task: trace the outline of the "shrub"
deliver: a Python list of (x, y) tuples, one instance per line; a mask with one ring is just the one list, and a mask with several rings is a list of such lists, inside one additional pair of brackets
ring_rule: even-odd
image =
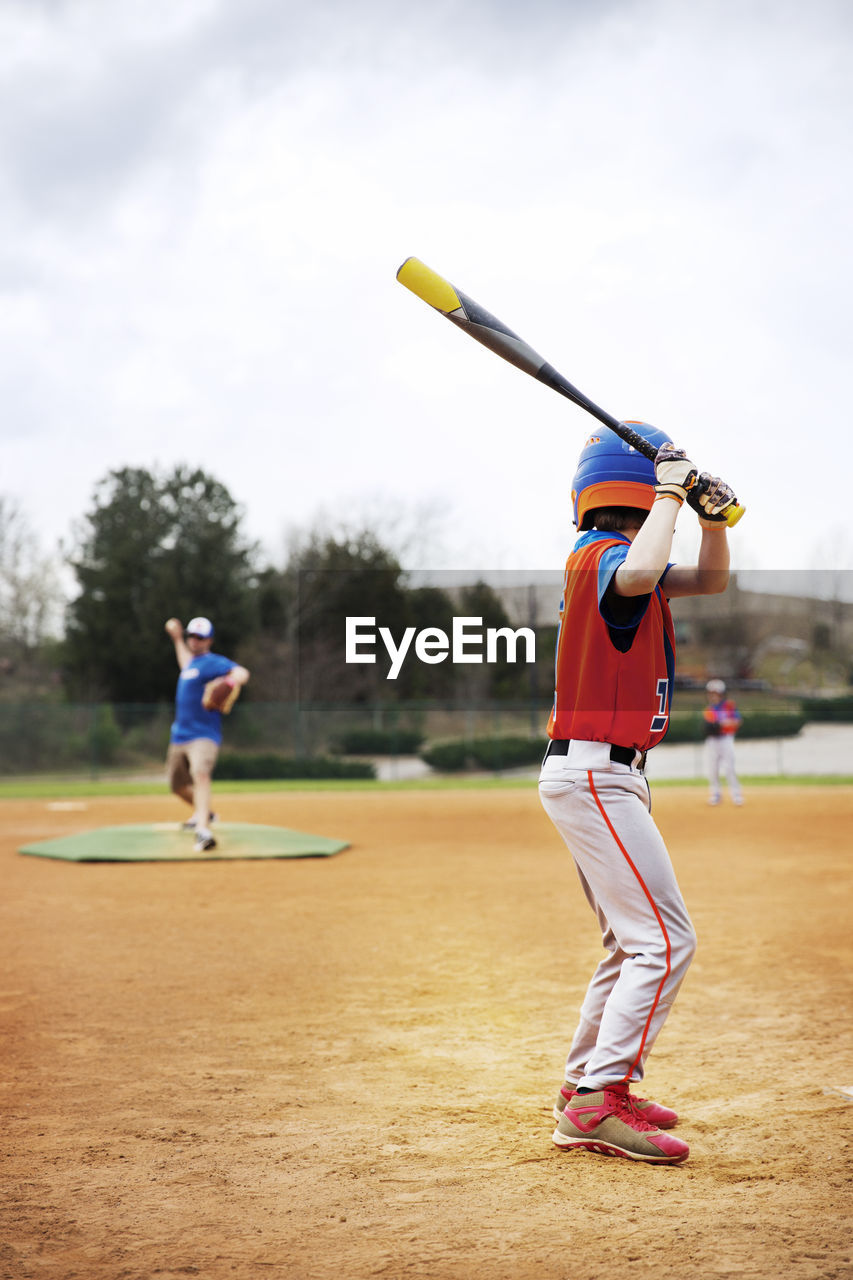
[(420, 758), (426, 762), (429, 766), (441, 772), (457, 772), (465, 769), (469, 763), (469, 744), (460, 740), (437, 743), (420, 752)]
[(393, 755), (414, 754), (418, 752), (424, 741), (424, 735), (416, 730), (396, 729), (363, 729), (355, 728), (342, 732), (332, 745), (332, 750), (338, 754), (369, 755)]
[(853, 695), (834, 698), (807, 698), (802, 700), (802, 708), (805, 718), (810, 721), (825, 721), (849, 723), (853, 722)]
[[(767, 710), (756, 710), (743, 713), (743, 721), (737, 736), (742, 739), (757, 739), (795, 736), (800, 732), (806, 720), (804, 715), (794, 712)], [(701, 742), (705, 739), (705, 723), (701, 712), (673, 714), (664, 742), (670, 744)]]
[(467, 769), (485, 769), (495, 771), (539, 763), (544, 755), (546, 744), (544, 738), (531, 738), (515, 736), (453, 740), (434, 744), (420, 752), (420, 758), (433, 768), (442, 772), (457, 772)]
[(222, 753), (218, 759), (215, 774), (216, 780), (354, 779), (373, 779), (377, 776), (374, 766), (368, 762), (348, 762), (320, 756), (304, 757), (286, 756), (274, 753), (248, 754)]
[(792, 712), (762, 711), (751, 711), (744, 714), (744, 719), (737, 736), (744, 739), (787, 737), (795, 736), (802, 730), (807, 718), (800, 713)]
[(91, 710), (88, 706), (34, 702), (30, 703), (4, 703), (0, 720), (0, 770), (10, 773), (90, 766), (93, 741), (90, 736), (92, 728)]
[(684, 713), (671, 715), (668, 729), (663, 742), (670, 744), (690, 743), (703, 741), (705, 737), (705, 729), (703, 717), (701, 712)]
[(534, 738), (515, 736), (474, 739), (470, 744), (472, 756), (476, 764), (485, 769), (497, 770), (541, 763), (547, 744), (544, 738)]
[(122, 742), (122, 732), (117, 722), (112, 704), (102, 704), (92, 708), (92, 717), (88, 737), (89, 754), (93, 761), (102, 764), (113, 762)]

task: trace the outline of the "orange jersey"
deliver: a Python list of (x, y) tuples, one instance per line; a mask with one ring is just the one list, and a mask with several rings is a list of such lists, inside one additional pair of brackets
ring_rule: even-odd
[(555, 668), (555, 699), (548, 725), (549, 738), (607, 742), (644, 751), (660, 742), (668, 728), (675, 664), (675, 644), (671, 612), (659, 584), (650, 595), (611, 601), (606, 593), (631, 544), (623, 535), (593, 531), (580, 535), (567, 561), (560, 611)]
[(733, 702), (727, 700), (715, 705), (710, 705), (705, 708), (703, 714), (706, 725), (706, 732), (714, 736), (723, 736), (734, 735), (740, 727), (742, 717)]

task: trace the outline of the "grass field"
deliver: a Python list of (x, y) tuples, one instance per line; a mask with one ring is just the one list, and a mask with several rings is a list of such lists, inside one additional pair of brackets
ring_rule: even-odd
[[(363, 780), (359, 779), (230, 781), (215, 785), (216, 794), (240, 795), (337, 791), (375, 792), (504, 789), (529, 789), (536, 779), (534, 771), (523, 776), (493, 775), (452, 775), (393, 781)], [(0, 781), (0, 799), (50, 799), (164, 795), (167, 789), (162, 779), (129, 779), (124, 776), (94, 778), (82, 778), (78, 775), (36, 775)], [(817, 787), (853, 785), (853, 774), (758, 776), (741, 775), (741, 782), (752, 787)], [(695, 779), (663, 779), (655, 781), (654, 789), (687, 787), (696, 788)]]

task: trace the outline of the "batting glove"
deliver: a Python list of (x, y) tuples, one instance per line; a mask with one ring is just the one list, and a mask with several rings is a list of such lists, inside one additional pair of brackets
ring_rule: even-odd
[(697, 477), (697, 469), (694, 463), (688, 459), (684, 451), (675, 447), (671, 442), (667, 442), (658, 450), (654, 463), (657, 483), (655, 487), (657, 496), (675, 497), (682, 503), (687, 496), (688, 491), (695, 485)]
[(726, 522), (726, 515), (729, 507), (737, 501), (734, 490), (719, 477), (713, 477), (703, 472), (698, 478), (695, 493), (690, 495), (690, 503), (698, 512), (700, 524), (707, 527), (718, 527)]

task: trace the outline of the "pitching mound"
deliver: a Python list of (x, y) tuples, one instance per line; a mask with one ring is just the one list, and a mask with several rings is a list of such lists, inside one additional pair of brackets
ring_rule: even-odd
[(203, 852), (193, 852), (193, 836), (172, 823), (149, 823), (105, 827), (24, 846), (18, 850), (22, 854), (80, 862), (128, 862), (269, 859), (331, 856), (349, 847), (347, 842), (280, 827), (241, 823), (219, 823), (215, 829), (217, 847)]

